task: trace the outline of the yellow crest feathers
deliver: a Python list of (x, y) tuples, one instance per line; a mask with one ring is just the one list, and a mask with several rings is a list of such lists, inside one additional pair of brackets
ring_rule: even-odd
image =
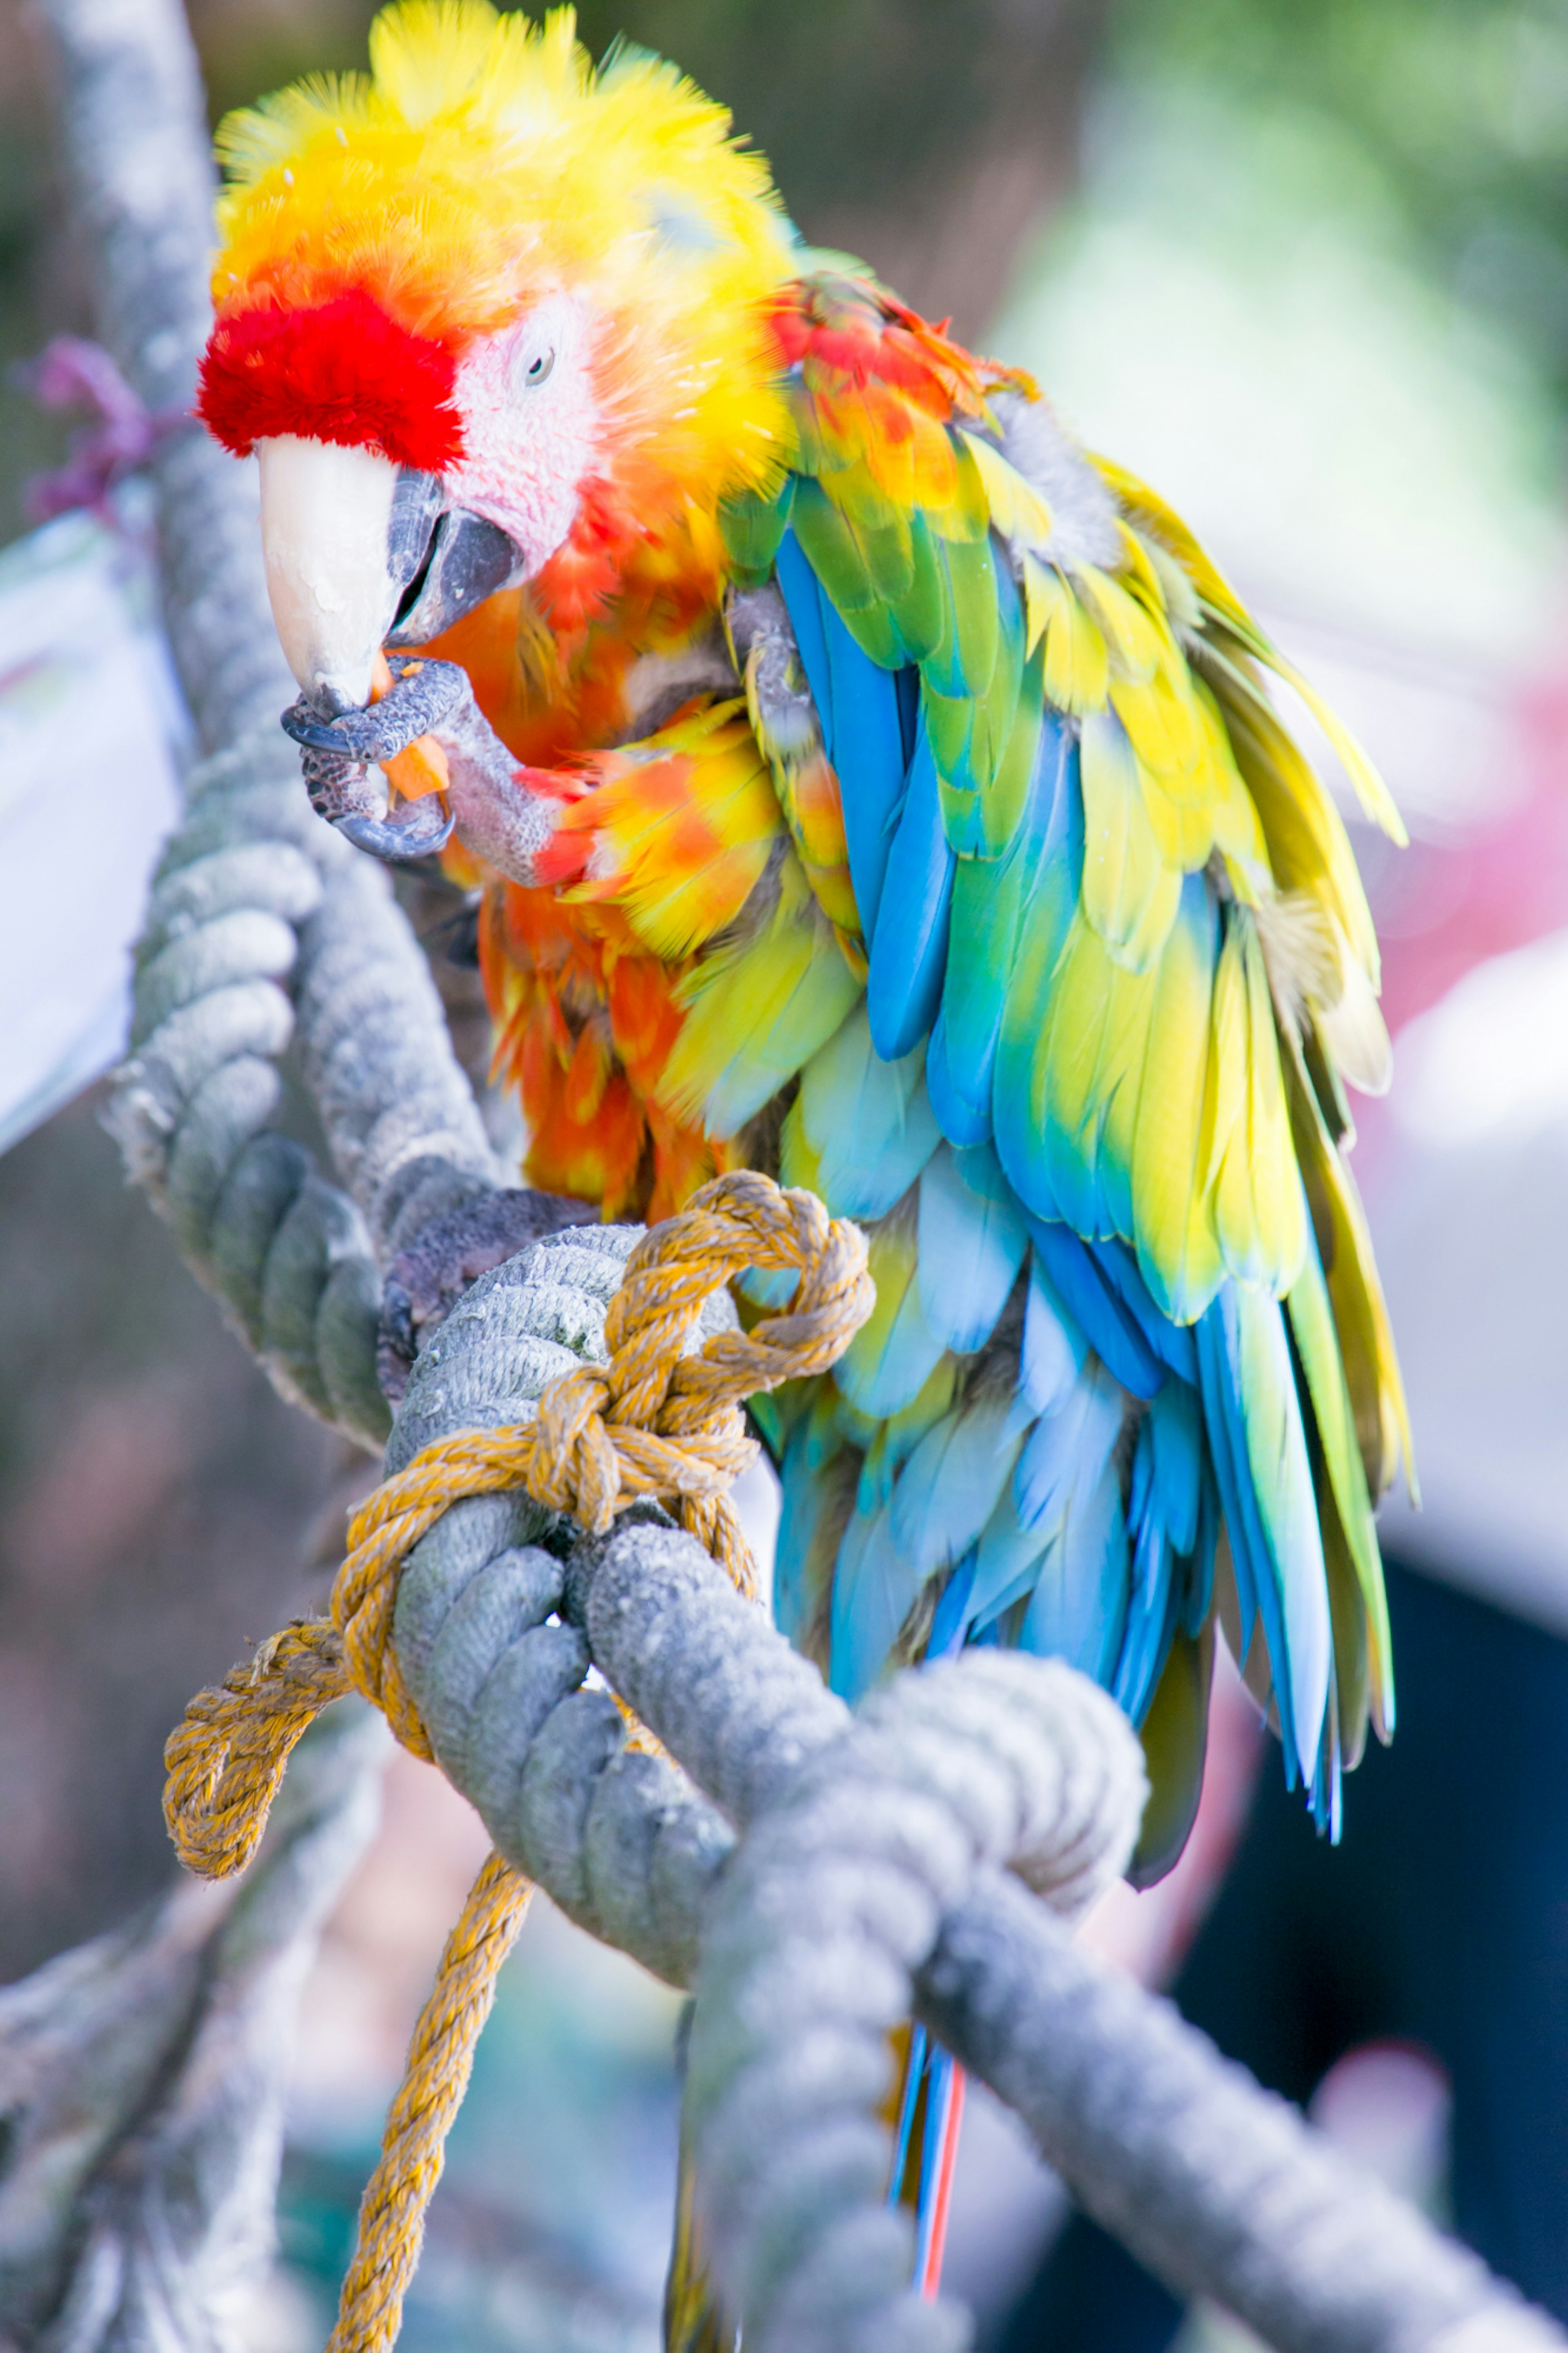
[(602, 323), (596, 371), (606, 427), (625, 463), (638, 451), (640, 479), (684, 482), (706, 510), (730, 491), (762, 485), (778, 470), (787, 427), (773, 388), (780, 361), (767, 316), (775, 295), (800, 269), (798, 247), (762, 157), (733, 142), (730, 116), (668, 64), (638, 49), (616, 49), (598, 69), (577, 39), (574, 10), (558, 7), (538, 23), (477, 0), (396, 0), (371, 26), (368, 74), (311, 77), (226, 119), (216, 140), (226, 175), (213, 292), (219, 315), (313, 310), (352, 289), (367, 293), (403, 329), (454, 346), (505, 327), (542, 294), (562, 288), (582, 294)]
[(415, 332), (487, 332), (547, 283), (587, 282), (615, 303), (637, 281), (656, 280), (666, 296), (684, 280), (702, 301), (763, 297), (795, 273), (795, 242), (762, 158), (732, 142), (729, 115), (664, 61), (628, 48), (596, 69), (576, 38), (574, 11), (559, 7), (539, 23), (476, 0), (397, 0), (370, 28), (370, 73), (311, 77), (225, 120), (216, 141), (227, 182), (219, 210), (223, 243), (213, 286), (219, 310), (303, 303), (358, 283)]

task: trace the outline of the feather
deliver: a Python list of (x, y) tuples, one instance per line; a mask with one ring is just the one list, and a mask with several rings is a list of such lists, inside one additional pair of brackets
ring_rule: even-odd
[(1082, 1371), (1088, 1343), (1044, 1267), (1038, 1250), (1032, 1251), (1019, 1372), (1019, 1393), (1035, 1413), (1044, 1415), (1056, 1411)]
[(891, 921), (879, 923), (872, 944), (867, 988), (868, 1013), (878, 1053), (893, 1061), (911, 1050), (931, 1028), (940, 1004), (946, 960), (954, 860), (942, 831), (936, 766), (922, 723), (910, 770), (903, 805), (889, 853), (884, 891)]
[(1095, 1482), (1120, 1438), (1127, 1403), (1121, 1388), (1102, 1365), (1089, 1364), (1061, 1409), (1035, 1422), (1019, 1461), (1015, 1485), (1021, 1525), (1050, 1527), (1058, 1522), (1071, 1496), (1083, 1482)]
[(1115, 1240), (1088, 1244), (1089, 1254), (1128, 1317), (1131, 1320), (1153, 1356), (1184, 1380), (1194, 1385), (1197, 1379), (1195, 1348), (1190, 1328), (1174, 1322), (1155, 1302), (1145, 1282), (1135, 1256), (1125, 1242)]
[(1265, 1282), (1278, 1296), (1288, 1291), (1300, 1272), (1307, 1240), (1301, 1193), (1294, 1179), (1294, 1155), (1273, 1007), (1256, 924), (1247, 910), (1230, 907), (1214, 986), (1211, 1035), (1211, 1161), (1215, 1231), (1227, 1271), (1243, 1283)]
[(950, 1354), (943, 1356), (910, 1402), (879, 1424), (863, 1461), (857, 1493), (857, 1508), (868, 1516), (889, 1500), (900, 1468), (926, 1435), (950, 1412), (958, 1385), (959, 1361)]
[(1058, 1536), (1045, 1554), (1019, 1632), (1019, 1646), (1038, 1655), (1061, 1657), (1097, 1681), (1108, 1683), (1123, 1639), (1129, 1602), (1130, 1556), (1122, 1504), (1113, 1464), (1107, 1462), (1092, 1483), (1079, 1482), (1066, 1512)]
[(866, 656), (830, 606), (823, 614), (834, 715), (836, 759), (844, 802), (850, 871), (864, 937), (869, 946), (875, 940), (896, 816), (905, 790), (906, 766), (899, 710), (899, 673), (880, 669)]
[[(1369, 1654), (1373, 1713), (1381, 1736), (1389, 1736), (1394, 1718), (1392, 1649), (1385, 1593), (1370, 1497), (1357, 1437), (1355, 1418), (1336, 1335), (1329, 1293), (1315, 1242), (1310, 1238), (1302, 1271), (1286, 1303), (1291, 1335), (1305, 1377), (1316, 1435), (1331, 1494), (1337, 1555), (1350, 1570), (1360, 1597), (1361, 1648)], [(1336, 1658), (1345, 1648), (1336, 1634)]]
[(721, 944), (691, 971), (678, 992), (686, 1016), (666, 1067), (661, 1096), (679, 1114), (700, 1116), (711, 1134), (731, 1136), (761, 1109), (840, 1026), (858, 998), (860, 990), (793, 849), (785, 849), (756, 898), (763, 902), (731, 944)]
[(1013, 1399), (989, 1397), (952, 1412), (922, 1439), (898, 1478), (889, 1513), (889, 1526), (895, 1546), (921, 1578), (961, 1559), (979, 1537), (1014, 1467), (1025, 1435)]
[(920, 1179), (918, 1232), (921, 1306), (928, 1329), (956, 1354), (973, 1353), (989, 1337), (1014, 1285), (1028, 1242), (1025, 1225), (1005, 1184), (982, 1190), (969, 1180), (977, 1173), (973, 1165), (983, 1154), (998, 1178), (1001, 1174), (987, 1145), (958, 1156), (945, 1142), (931, 1156)]
[(820, 1606), (854, 1489), (847, 1475), (854, 1458), (840, 1447), (826, 1454), (815, 1446), (804, 1417), (789, 1433), (781, 1466), (782, 1512), (776, 1538), (773, 1587), (773, 1608), (775, 1624), (797, 1646), (802, 1642)]
[(776, 575), (822, 731), (824, 745), (830, 762), (836, 759), (835, 709), (826, 643), (824, 600), (819, 596), (816, 579), (794, 532), (784, 532), (776, 554)]
[(1315, 1785), (1331, 1664), (1331, 1638), (1322, 1548), (1300, 1401), (1283, 1317), (1278, 1303), (1255, 1288), (1227, 1283), (1197, 1325), (1204, 1404), (1211, 1426), (1221, 1424), (1228, 1444), (1215, 1452), (1233, 1555), (1245, 1555), (1268, 1645), (1289, 1750), (1309, 1785)]
[(1136, 759), (1121, 722), (1110, 713), (1096, 713), (1083, 721), (1080, 769), (1084, 810), (1083, 912), (1117, 962), (1131, 972), (1143, 974), (1157, 956), (1175, 918), (1182, 883), (1180, 870), (1167, 863), (1148, 817)]
[(804, 1068), (799, 1093), (786, 1118), (782, 1141), (781, 1176), (785, 1185), (806, 1184), (825, 1199), (832, 1214), (864, 1220), (885, 1217), (913, 1184), (942, 1140), (924, 1085), (922, 1048), (892, 1062), (876, 1054), (865, 1009), (860, 1005)]
[(854, 1517), (846, 1530), (834, 1567), (828, 1682), (832, 1690), (854, 1704), (879, 1676), (923, 1581), (894, 1543), (886, 1508), (868, 1520)]
[(1026, 1222), (1037, 1260), (1055, 1292), (1089, 1344), (1110, 1372), (1134, 1395), (1146, 1399), (1155, 1395), (1164, 1377), (1163, 1364), (1089, 1245), (1062, 1222), (1038, 1220), (1026, 1215)]
[(1042, 712), (1025, 813), (1004, 854), (999, 860), (964, 859), (956, 867), (942, 1005), (929, 1048), (927, 1075), (939, 1124), (951, 1141), (962, 1145), (987, 1141), (992, 1136), (994, 1071), (1006, 999), (1022, 932), (1037, 892), (1042, 869), (1066, 840), (1070, 744), (1055, 714)]
[(781, 824), (778, 801), (743, 706), (725, 701), (693, 717), (679, 719), (632, 750), (599, 755), (596, 787), (565, 807), (537, 862), (539, 881), (555, 885), (567, 903), (616, 902), (640, 941), (666, 962), (678, 963), (735, 920), (766, 869)]
[(917, 1261), (915, 1200), (913, 1195), (869, 1234), (868, 1264), (877, 1293), (874, 1310), (834, 1369), (833, 1381), (853, 1405), (875, 1420), (889, 1418), (912, 1403), (943, 1355), (943, 1342), (930, 1328), (921, 1311)]
[(1132, 1541), (1128, 1607), (1121, 1645), (1110, 1686), (1114, 1698), (1135, 1725), (1141, 1721), (1152, 1699), (1175, 1629), (1172, 1588), (1173, 1556), (1167, 1533), (1155, 1517), (1136, 1525)]
[(1140, 1266), (1157, 1308), (1178, 1324), (1188, 1324), (1205, 1307), (1226, 1271), (1208, 1209), (1205, 1115), (1213, 975), (1218, 932), (1215, 910), (1202, 876), (1191, 875), (1183, 882), (1180, 912), (1157, 965), (1144, 1057), (1139, 1072), (1131, 1173), (1132, 1220)]

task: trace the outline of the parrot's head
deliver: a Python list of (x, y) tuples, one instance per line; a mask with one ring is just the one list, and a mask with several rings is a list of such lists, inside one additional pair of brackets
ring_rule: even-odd
[(475, 0), (401, 0), (372, 26), (370, 75), (310, 80), (225, 123), (219, 144), (228, 172), (214, 287), (217, 321), (204, 360), (199, 414), (226, 447), (260, 460), (264, 546), (272, 608), (285, 654), (305, 696), (325, 718), (367, 702), (381, 647), (424, 644), (497, 589), (528, 580), (557, 628), (582, 622), (613, 596), (627, 565), (715, 566), (719, 502), (776, 477), (785, 448), (772, 308), (800, 259), (762, 160), (730, 142), (728, 117), (660, 60), (624, 48), (595, 71), (563, 8), (538, 26)]

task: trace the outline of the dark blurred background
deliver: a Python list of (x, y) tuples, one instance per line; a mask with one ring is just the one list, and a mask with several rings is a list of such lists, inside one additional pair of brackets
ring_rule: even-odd
[[(809, 237), (861, 255), (926, 313), (1037, 371), (1087, 438), (1154, 478), (1372, 744), (1410, 818), (1416, 849), (1397, 870), (1358, 834), (1388, 942), (1391, 1025), (1421, 1018), (1473, 964), (1568, 923), (1568, 849), (1563, 837), (1563, 447), (1568, 407), (1568, 6), (1560, 0), (585, 0), (580, 26), (595, 53), (619, 34), (668, 54), (735, 111)], [(0, 1160), (0, 1981), (116, 1919), (169, 1876), (158, 1802), (163, 1738), (189, 1693), (326, 1588), (347, 1498), (370, 1469), (270, 1394), (121, 1172), (90, 1089)], [(19, 0), (0, 0), (0, 544), (25, 531), (24, 482), (63, 453), (66, 427), (35, 409), (15, 371), (56, 332), (91, 331), (53, 172), (42, 47)], [(216, 115), (308, 69), (362, 63), (369, 0), (193, 0), (192, 16)], [(346, 2020), (375, 1968), (369, 1916), (407, 1978), (374, 2042), (368, 2125), (348, 2130), (351, 2177), (445, 1918), (412, 1926), (386, 1897), (338, 1938), (338, 2020)], [(331, 2271), (344, 2202), (325, 2158), (321, 2273)], [(1373, 1114), (1363, 1164), (1373, 1196), (1394, 1129)], [(528, 2324), (468, 2318), (472, 2340), (531, 2344)], [(65, 835), (54, 883), (68, 910), (72, 863)], [(641, 2013), (629, 2040), (645, 2069), (653, 2030)], [(402, 1767), (407, 1823), (429, 1811)], [(978, 2271), (1008, 2263), (994, 2230)]]

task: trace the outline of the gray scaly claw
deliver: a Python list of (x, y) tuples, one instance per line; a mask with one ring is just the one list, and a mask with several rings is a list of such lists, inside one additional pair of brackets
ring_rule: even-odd
[(394, 816), (374, 768), (441, 723), (468, 699), (469, 683), (458, 664), (428, 660), (410, 669), (376, 704), (326, 718), (303, 697), (281, 715), (284, 731), (301, 747), (301, 766), (312, 807), (362, 849), (388, 861), (405, 861), (437, 853), (450, 839), (455, 819), (437, 797), (427, 796)]

